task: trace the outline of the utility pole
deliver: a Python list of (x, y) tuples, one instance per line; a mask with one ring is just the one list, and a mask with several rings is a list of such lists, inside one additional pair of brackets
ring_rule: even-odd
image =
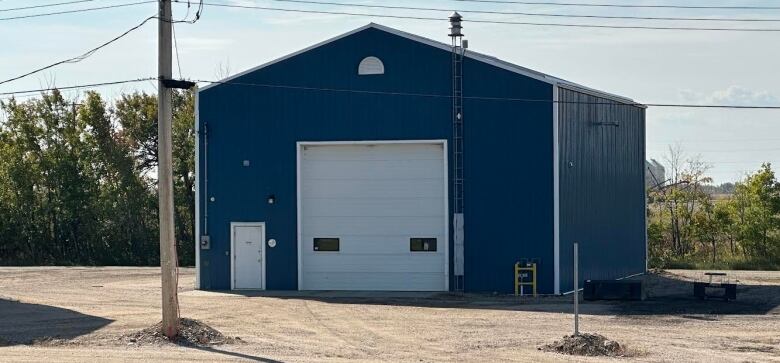
[(159, 0), (158, 32), (158, 180), (160, 251), (162, 298), (162, 333), (171, 339), (177, 336), (179, 319), (178, 312), (177, 281), (177, 258), (175, 241), (174, 226), (173, 184), (172, 167), (172, 90), (166, 86), (164, 81), (172, 78), (172, 43), (171, 0)]

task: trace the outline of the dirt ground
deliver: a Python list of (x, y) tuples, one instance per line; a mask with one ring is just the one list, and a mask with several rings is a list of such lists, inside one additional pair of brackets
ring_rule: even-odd
[(780, 272), (730, 272), (731, 280), (739, 280), (738, 300), (730, 302), (694, 300), (690, 280), (701, 276), (701, 272), (676, 270), (645, 276), (649, 298), (641, 302), (582, 302), (581, 331), (603, 334), (628, 347), (632, 357), (622, 358), (573, 357), (537, 350), (540, 346), (555, 341), (572, 330), (570, 297), (517, 298), (504, 296), (407, 294), (402, 296), (320, 293), (242, 293), (193, 291), (194, 270), (182, 268), (180, 280), (181, 315), (203, 321), (230, 337), (239, 337), (240, 343), (207, 347), (187, 347), (168, 344), (152, 346), (129, 343), (118, 338), (160, 321), (159, 274), (156, 268), (0, 268), (0, 361), (32, 362), (139, 361), (236, 361), (285, 362), (400, 361), (413, 362), (584, 361), (665, 361), (740, 362), (769, 361), (780, 362)]

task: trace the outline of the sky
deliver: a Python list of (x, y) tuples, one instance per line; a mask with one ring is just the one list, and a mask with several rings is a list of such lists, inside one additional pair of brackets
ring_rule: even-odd
[[(667, 103), (780, 105), (780, 32), (721, 32), (574, 28), (562, 27), (469, 23), (469, 19), (621, 25), (780, 28), (780, 22), (741, 23), (582, 19), (536, 17), (516, 15), (471, 14), (469, 10), (479, 10), (614, 16), (780, 19), (780, 10), (638, 9), (483, 3), (446, 0), (332, 0), (343, 3), (427, 7), (457, 10), (465, 17), (463, 27), (470, 49), (492, 55), (516, 64), (608, 92), (626, 96), (642, 103)], [(448, 43), (448, 21), (428, 21), (357, 16), (295, 13), (205, 6), (201, 19), (194, 24), (176, 24), (175, 29), (182, 78), (216, 80), (228, 69), (232, 75), (366, 24), (374, 22)], [(680, 145), (687, 158), (699, 158), (710, 165), (709, 175), (718, 183), (739, 180), (766, 161), (780, 166), (780, 110), (679, 109), (650, 107), (647, 111), (647, 156), (663, 162), (670, 146)], [(78, 54), (118, 35), (157, 11), (155, 2), (106, 10), (4, 21), (5, 17), (128, 3), (138, 0), (93, 0), (71, 5), (18, 11), (1, 10), (17, 7), (60, 2), (64, 0), (0, 0), (0, 81)], [(65, 64), (20, 80), (0, 85), (0, 92), (75, 85), (156, 76), (157, 25), (152, 21), (79, 63)], [(205, 2), (283, 8), (447, 18), (448, 12), (411, 11), (290, 3), (268, 0), (209, 0)], [(634, 0), (568, 0), (569, 3), (780, 6), (780, 2), (768, 0)], [(154, 81), (98, 88), (108, 99), (133, 90), (155, 92)], [(185, 0), (174, 5), (174, 18), (183, 18), (188, 11)], [(75, 97), (82, 89), (65, 93)], [(180, 73), (174, 60), (174, 76)]]

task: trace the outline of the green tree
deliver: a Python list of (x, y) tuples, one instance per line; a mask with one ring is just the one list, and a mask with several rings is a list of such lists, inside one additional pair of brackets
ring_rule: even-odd
[(8, 145), (5, 150), (12, 159), (5, 162), (3, 168), (8, 179), (3, 187), (11, 197), (4, 208), (18, 227), (9, 226), (16, 246), (24, 246), (23, 258), (32, 263), (89, 263), (85, 256), (89, 255), (89, 241), (96, 235), (94, 205), (98, 182), (93, 176), (92, 165), (86, 157), (89, 150), (82, 137), (86, 130), (76, 119), (74, 103), (65, 100), (59, 92), (55, 91), (39, 98), (20, 104), (12, 100), (2, 107), (7, 116), (2, 131), (4, 140)]
[(718, 251), (724, 241), (730, 241), (732, 237), (733, 223), (729, 209), (727, 205), (715, 203), (712, 199), (707, 196), (703, 196), (700, 201), (699, 207), (694, 213), (692, 228), (694, 237), (701, 244), (701, 251), (705, 252), (709, 249), (710, 261), (714, 265), (718, 260)]
[(99, 191), (101, 222), (101, 233), (97, 242), (99, 260), (114, 264), (156, 264), (159, 260), (159, 254), (155, 240), (157, 224), (154, 196), (150, 191), (142, 176), (137, 173), (131, 149), (118, 131), (105, 104), (97, 93), (89, 92), (79, 112), (79, 120), (90, 129), (90, 133), (84, 136), (92, 152), (89, 158), (95, 167), (96, 177), (101, 181)]
[(190, 265), (194, 264), (195, 258), (194, 242), (195, 201), (194, 187), (195, 183), (194, 162), (195, 145), (194, 124), (194, 95), (190, 92), (175, 92), (173, 96), (173, 120), (172, 125), (174, 190), (176, 233), (178, 246), (177, 247), (180, 264)]
[[(187, 265), (194, 264), (195, 253), (193, 244), (194, 238), (194, 213), (195, 209), (194, 188), (194, 98), (191, 92), (177, 92), (173, 92), (173, 122), (172, 127), (174, 190), (175, 207), (174, 212), (176, 227), (177, 250), (180, 264)], [(140, 92), (122, 96), (116, 104), (114, 114), (123, 131), (122, 136), (130, 147), (139, 173), (145, 176), (146, 183), (156, 191), (157, 145), (157, 100), (156, 96)]]
[(780, 250), (778, 243), (778, 232), (780, 228), (780, 186), (769, 163), (765, 163), (759, 171), (747, 177), (745, 181), (736, 184), (734, 197), (732, 201), (732, 208), (736, 213), (739, 223), (739, 240), (744, 252), (748, 257), (759, 258), (766, 258), (770, 256), (778, 257)]
[[(112, 104), (105, 102), (98, 93), (88, 91), (80, 102), (65, 99), (57, 90), (23, 102), (13, 99), (0, 103), (0, 233), (0, 264), (93, 264), (154, 265), (159, 263), (158, 218), (156, 183), (157, 151), (157, 112), (156, 97), (143, 93), (126, 94)], [(190, 92), (179, 92), (174, 94), (174, 165), (177, 236), (181, 263), (188, 265), (194, 264), (194, 132), (194, 98)]]

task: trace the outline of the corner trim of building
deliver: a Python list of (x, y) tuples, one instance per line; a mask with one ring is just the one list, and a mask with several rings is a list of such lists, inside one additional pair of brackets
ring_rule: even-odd
[[(649, 271), (649, 250), (648, 231), (647, 200), (648, 202), (647, 193), (647, 188), (643, 183), (643, 200), (644, 208), (642, 212), (643, 214), (644, 228), (645, 250), (644, 259), (645, 257), (645, 272)], [(643, 109), (642, 116), (642, 169), (640, 175), (645, 175), (645, 163), (647, 159), (647, 155), (646, 118), (646, 111)]]
[(552, 105), (553, 107), (553, 161), (553, 201), (554, 247), (554, 294), (560, 294), (560, 159), (559, 120), (559, 107), (558, 103), (559, 95), (559, 89), (557, 85), (553, 85)]
[(303, 280), (302, 271), (302, 227), (301, 190), (301, 151), (303, 146), (316, 145), (365, 145), (388, 144), (429, 144), (442, 145), (444, 173), (444, 211), (445, 227), (444, 232), (445, 236), (444, 251), (445, 258), (444, 263), (444, 286), (442, 291), (449, 291), (449, 263), (450, 259), (449, 242), (450, 238), (449, 227), (449, 217), (450, 213), (449, 206), (449, 162), (448, 143), (446, 139), (428, 139), (424, 140), (365, 140), (343, 141), (296, 141), (296, 202), (297, 206), (296, 215), (297, 240), (296, 244), (297, 252), (298, 290), (304, 290), (302, 284)]
[(450, 220), (449, 197), (449, 162), (448, 157), (449, 155), (447, 139), (441, 140), (443, 151), (443, 164), (444, 169), (443, 174), (445, 180), (444, 183), (444, 227), (445, 239), (444, 248), (445, 252), (444, 269), (444, 291), (450, 291), (450, 286), (449, 282), (450, 276), (449, 272), (450, 262), (449, 264), (450, 258), (449, 246), (450, 238)]
[(296, 233), (297, 277), (297, 290), (303, 290), (302, 261), (302, 223), (301, 216), (302, 218), (301, 187), (301, 150), (303, 143), (299, 141), (296, 144)]
[(195, 231), (194, 235), (195, 259), (195, 289), (201, 289), (200, 278), (200, 247), (199, 243), (200, 235), (200, 170), (199, 164), (200, 160), (200, 150), (199, 145), (200, 141), (200, 137), (199, 133), (200, 129), (199, 125), (200, 121), (199, 114), (199, 89), (196, 87), (194, 94), (194, 123), (195, 145), (195, 191)]

